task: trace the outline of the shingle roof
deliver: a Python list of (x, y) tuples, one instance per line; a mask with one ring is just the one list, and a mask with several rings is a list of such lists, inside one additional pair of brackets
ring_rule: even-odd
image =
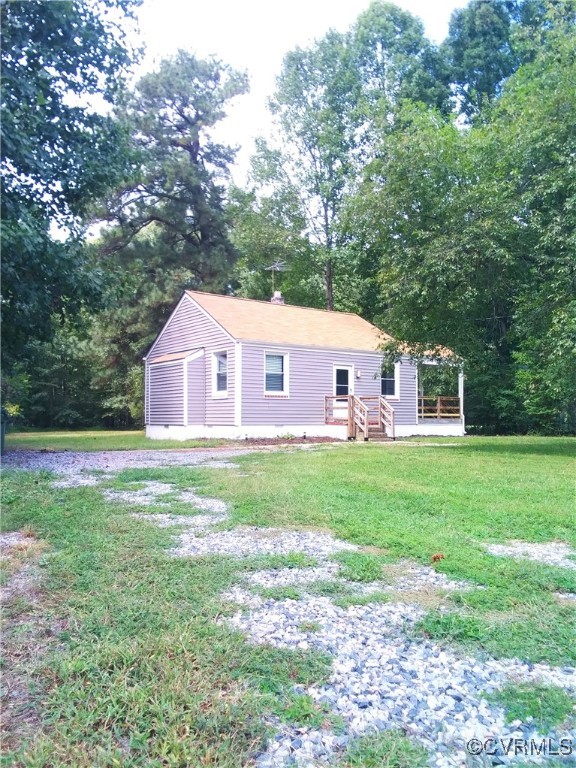
[(185, 292), (207, 312), (235, 339), (311, 347), (370, 351), (376, 351), (383, 341), (391, 337), (355, 314), (294, 306), (193, 291)]
[(172, 353), (168, 353), (155, 358), (148, 359), (150, 363), (158, 363), (174, 361), (182, 360), (189, 356), (196, 351), (197, 351), (201, 348), (196, 348)]

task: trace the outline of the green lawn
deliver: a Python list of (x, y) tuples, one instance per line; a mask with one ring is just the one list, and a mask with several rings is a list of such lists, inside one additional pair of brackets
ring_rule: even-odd
[(75, 431), (65, 430), (40, 430), (36, 431), (8, 431), (6, 435), (6, 450), (24, 449), (33, 450), (101, 451), (118, 450), (141, 450), (191, 448), (202, 447), (215, 447), (223, 444), (227, 441), (216, 439), (202, 439), (179, 442), (171, 440), (153, 440), (146, 438), (143, 430), (120, 431), (116, 430), (79, 430)]
[[(41, 608), (57, 628), (32, 682), (43, 727), (10, 764), (37, 766), (243, 766), (264, 742), (263, 714), (270, 712), (311, 725), (329, 716), (292, 691), (293, 683), (322, 680), (329, 670), (329, 660), (318, 654), (247, 646), (242, 636), (215, 622), (224, 608), (217, 597), (244, 569), (267, 564), (220, 557), (173, 559), (165, 555), (173, 534), (130, 517), (130, 508), (104, 502), (98, 488), (53, 489), (46, 473), (31, 475), (11, 471), (5, 477), (3, 526), (9, 531), (28, 527), (51, 547), (41, 560), (47, 592)], [(431, 445), (341, 445), (312, 451), (248, 455), (239, 458), (240, 472), (179, 468), (126, 470), (113, 481), (115, 488), (139, 480), (164, 480), (231, 501), (233, 523), (330, 529), (337, 536), (371, 548), (367, 553), (341, 559), (350, 578), (371, 579), (384, 564), (406, 556), (427, 564), (436, 552), (445, 556), (434, 566), (455, 578), (464, 578), (486, 589), (454, 594), (448, 614), (431, 610), (417, 631), (445, 643), (464, 645), (468, 653), (517, 657), (561, 665), (576, 664), (575, 607), (554, 597), (555, 591), (576, 592), (576, 572), (487, 554), (482, 543), (515, 540), (576, 542), (574, 495), (575, 442), (568, 439), (522, 438), (472, 438)], [(378, 765), (380, 751), (392, 749), (385, 739), (351, 750), (345, 765)], [(25, 646), (30, 609), (20, 602), (7, 607), (9, 616), (24, 617), (16, 641)], [(421, 765), (420, 754), (404, 764)], [(270, 565), (280, 567), (285, 561), (277, 557)], [(369, 752), (376, 762), (364, 762)]]

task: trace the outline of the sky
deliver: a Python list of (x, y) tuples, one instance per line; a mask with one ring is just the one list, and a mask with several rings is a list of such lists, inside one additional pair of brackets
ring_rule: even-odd
[[(278, 0), (209, 0), (205, 2), (190, 0), (144, 0), (139, 15), (140, 32), (147, 51), (141, 68), (141, 72), (153, 70), (160, 60), (182, 48), (202, 58), (212, 55), (239, 70), (249, 72), (250, 93), (231, 102), (227, 117), (218, 128), (217, 139), (240, 148), (236, 165), (232, 170), (234, 181), (244, 183), (256, 136), (269, 135), (271, 124), (266, 101), (274, 93), (275, 79), (280, 71), (284, 55), (297, 46), (306, 47), (330, 29), (345, 31), (370, 4), (370, 0)], [(446, 37), (451, 11), (467, 4), (467, 0), (395, 0), (395, 4), (422, 19), (429, 40), (439, 43)]]

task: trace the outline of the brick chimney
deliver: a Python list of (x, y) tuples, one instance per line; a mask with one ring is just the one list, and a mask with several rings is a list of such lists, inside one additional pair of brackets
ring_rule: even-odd
[(272, 304), (283, 305), (285, 304), (285, 300), (280, 291), (274, 291), (271, 301)]

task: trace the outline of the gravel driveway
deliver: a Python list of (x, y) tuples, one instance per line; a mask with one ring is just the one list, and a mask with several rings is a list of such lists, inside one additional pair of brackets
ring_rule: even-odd
[[(576, 669), (526, 663), (515, 659), (477, 659), (420, 638), (412, 630), (426, 610), (409, 596), (409, 590), (453, 590), (479, 588), (460, 582), (452, 582), (433, 568), (402, 560), (397, 576), (386, 582), (356, 585), (340, 577), (332, 553), (357, 548), (324, 532), (238, 527), (228, 530), (211, 529), (229, 516), (224, 501), (197, 496), (194, 488), (181, 492), (180, 504), (189, 503), (194, 516), (171, 515), (161, 497), (177, 489), (169, 484), (151, 482), (135, 486), (133, 491), (112, 492), (102, 489), (109, 504), (138, 503), (142, 510), (133, 514), (145, 524), (176, 526), (174, 546), (167, 557), (188, 557), (218, 553), (238, 556), (300, 552), (316, 557), (316, 565), (311, 568), (264, 570), (245, 575), (222, 599), (237, 606), (237, 612), (221, 621), (245, 633), (248, 642), (297, 649), (317, 649), (333, 657), (333, 670), (329, 682), (300, 690), (341, 718), (345, 727), (338, 734), (329, 728), (299, 728), (277, 721), (275, 738), (257, 759), (258, 768), (317, 768), (334, 765), (349, 739), (370, 732), (398, 728), (424, 745), (430, 753), (429, 766), (456, 768), (468, 765), (502, 765), (527, 759), (525, 754), (512, 758), (500, 749), (492, 756), (484, 755), (475, 763), (465, 747), (467, 739), (540, 740), (545, 736), (553, 746), (568, 737), (576, 747), (576, 733), (555, 730), (539, 735), (531, 722), (516, 721), (506, 724), (503, 710), (483, 697), (510, 682), (547, 682), (576, 695)], [(4, 466), (29, 470), (49, 470), (60, 476), (56, 486), (96, 485), (122, 469), (139, 467), (192, 466), (222, 468), (233, 466), (232, 459), (261, 449), (218, 449), (63, 453), (17, 451), (6, 455)], [(313, 583), (334, 579), (359, 594), (390, 592), (389, 602), (368, 602), (342, 607), (328, 596), (313, 594)], [(300, 583), (304, 591), (300, 599), (266, 599), (257, 592), (260, 587), (283, 587)], [(565, 762), (576, 766), (575, 754)]]
[(195, 466), (213, 462), (227, 461), (232, 458), (259, 450), (254, 448), (240, 449), (213, 448), (209, 449), (111, 451), (106, 452), (36, 451), (21, 450), (8, 452), (3, 456), (2, 463), (4, 467), (35, 471), (48, 470), (60, 475), (73, 476), (92, 471), (113, 473), (129, 468), (149, 468), (179, 466)]

